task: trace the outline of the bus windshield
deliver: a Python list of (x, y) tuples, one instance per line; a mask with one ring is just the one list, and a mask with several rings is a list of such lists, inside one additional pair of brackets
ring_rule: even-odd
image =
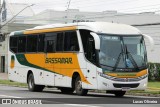
[(146, 68), (146, 64), (147, 60), (145, 46), (143, 36), (141, 35), (126, 36), (120, 35), (121, 36), (115, 35), (99, 34), (101, 43), (100, 45), (99, 58), (99, 62), (102, 67), (106, 69), (105, 71), (128, 71), (126, 72), (133, 71), (138, 71)]

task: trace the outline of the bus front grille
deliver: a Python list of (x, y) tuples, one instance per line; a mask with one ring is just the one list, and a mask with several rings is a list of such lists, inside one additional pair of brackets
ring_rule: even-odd
[(126, 78), (128, 79), (124, 78), (115, 78), (111, 79), (114, 81), (125, 82), (129, 82), (140, 81), (142, 79), (138, 78)]
[(139, 85), (139, 83), (129, 84), (121, 84), (113, 83), (113, 86), (116, 88), (128, 87), (133, 88), (137, 88)]

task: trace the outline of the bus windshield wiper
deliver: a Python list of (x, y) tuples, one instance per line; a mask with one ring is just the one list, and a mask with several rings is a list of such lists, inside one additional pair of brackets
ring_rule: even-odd
[(129, 59), (130, 59), (131, 63), (133, 64), (134, 68), (139, 70), (139, 68), (133, 57), (129, 51), (128, 50), (126, 45), (124, 45), (124, 50), (126, 51), (123, 51), (119, 54), (116, 62), (114, 68), (113, 66), (113, 71), (115, 71), (116, 70), (122, 56), (124, 55), (125, 57), (125, 62), (126, 64), (126, 60)]
[(125, 55), (124, 50), (123, 43), (124, 45), (123, 40), (121, 37), (121, 53), (119, 53), (117, 60), (114, 67), (113, 66), (113, 71), (115, 71), (116, 70), (121, 58), (123, 55), (124, 53)]
[(139, 70), (139, 68), (131, 53), (128, 51), (127, 46), (128, 45), (124, 45), (125, 47), (124, 46), (125, 50), (125, 55), (128, 57), (125, 57), (125, 60), (130, 59), (131, 63), (133, 64), (134, 68)]
[(121, 55), (122, 57), (124, 53), (122, 51), (118, 56), (118, 58), (116, 62), (114, 68), (113, 66), (113, 71), (115, 71), (116, 70), (121, 58)]

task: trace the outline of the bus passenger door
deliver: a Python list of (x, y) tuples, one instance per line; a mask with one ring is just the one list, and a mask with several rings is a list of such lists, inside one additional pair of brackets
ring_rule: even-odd
[(54, 86), (55, 82), (55, 78), (54, 67), (54, 62), (51, 60), (54, 58), (55, 46), (56, 35), (53, 33), (48, 33), (47, 35), (46, 33), (45, 42), (45, 60), (46, 58), (45, 63), (45, 69), (46, 69), (44, 73), (44, 81), (45, 85)]
[(93, 38), (91, 37), (89, 37), (87, 41), (87, 46), (86, 57), (88, 61), (87, 64), (87, 79), (90, 84), (88, 84), (88, 88), (91, 89), (97, 89), (97, 74), (96, 76), (97, 72), (96, 74), (97, 70), (96, 63), (96, 57), (95, 44), (93, 43), (95, 43)]

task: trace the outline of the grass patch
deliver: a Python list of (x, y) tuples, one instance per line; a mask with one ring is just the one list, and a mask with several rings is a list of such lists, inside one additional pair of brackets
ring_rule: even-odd
[(14, 82), (9, 80), (0, 80), (0, 84), (12, 86), (23, 87), (27, 87), (27, 84), (25, 83)]
[(160, 88), (160, 81), (156, 81), (158, 82), (148, 82), (148, 87), (159, 88)]
[(160, 96), (160, 91), (153, 91), (147, 90), (143, 91), (137, 90), (133, 90), (135, 91), (129, 91), (126, 93), (134, 93), (132, 94), (136, 93), (143, 94), (141, 93), (148, 94), (159, 94)]
[(132, 91), (128, 91), (127, 94), (136, 95), (150, 96), (160, 96), (160, 82), (156, 81), (156, 82), (149, 81), (148, 83), (148, 87), (150, 88), (148, 88), (144, 91), (136, 90)]

